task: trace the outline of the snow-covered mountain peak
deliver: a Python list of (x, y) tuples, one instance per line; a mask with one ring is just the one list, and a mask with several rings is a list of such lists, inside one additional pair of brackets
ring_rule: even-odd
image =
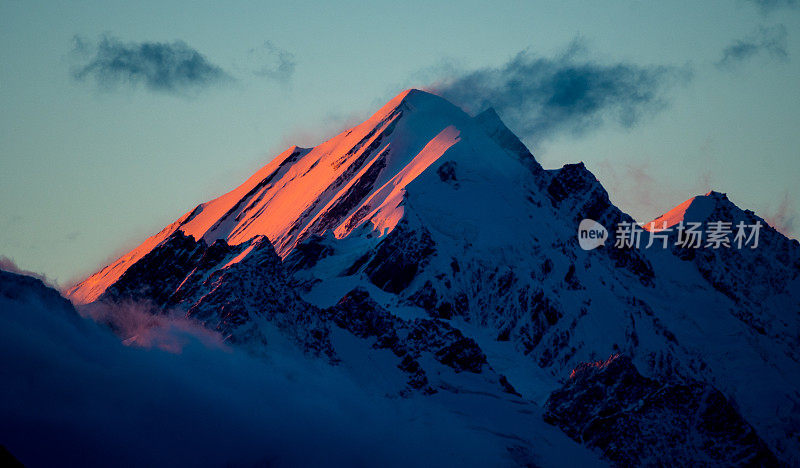
[(403, 91), (390, 100), (361, 124), (353, 128), (373, 127), (394, 115), (404, 111), (407, 116), (411, 114), (415, 115), (415, 120), (422, 118), (429, 121), (446, 121), (451, 124), (456, 124), (469, 119), (468, 115), (460, 108), (449, 101), (435, 94), (414, 88)]
[(385, 235), (403, 219), (408, 186), (413, 183), (425, 191), (418, 180), (424, 172), (439, 171), (432, 178), (438, 184), (455, 175), (455, 166), (486, 179), (501, 175), (509, 183), (499, 183), (510, 189), (518, 173), (541, 170), (533, 157), (493, 111), (474, 118), (444, 98), (416, 89), (409, 89), (397, 95), (362, 123), (313, 148), (289, 147), (237, 188), (213, 200), (199, 205), (141, 245), (68, 292), (72, 299), (80, 303), (94, 301), (133, 264), (177, 231), (210, 244), (221, 238), (231, 245), (239, 245), (257, 236), (267, 236), (281, 257), (285, 257), (306, 237), (330, 233), (339, 238), (346, 237), (355, 229)]

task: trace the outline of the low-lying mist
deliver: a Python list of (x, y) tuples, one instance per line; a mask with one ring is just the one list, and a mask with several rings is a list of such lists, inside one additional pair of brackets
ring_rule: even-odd
[[(321, 360), (286, 351), (259, 359), (240, 349), (224, 344), (218, 336), (184, 317), (153, 316), (135, 304), (114, 307), (102, 306), (82, 310), (83, 318), (59, 296), (42, 297), (38, 286), (11, 284), (24, 276), (0, 273), (0, 443), (27, 466), (233, 466), (406, 465), (410, 463), (484, 465), (496, 460), (498, 447), (488, 447), (485, 438), (461, 425), (456, 417), (420, 399), (394, 399), (367, 393), (355, 385), (343, 371)], [(110, 323), (123, 338), (110, 332)]]

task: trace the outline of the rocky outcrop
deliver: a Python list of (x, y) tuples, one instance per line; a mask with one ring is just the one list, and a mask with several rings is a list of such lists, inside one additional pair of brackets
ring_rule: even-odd
[(545, 421), (558, 426), (575, 440), (601, 450), (606, 458), (621, 466), (687, 466), (699, 463), (710, 466), (779, 466), (779, 461), (723, 394), (708, 384), (696, 381), (661, 382), (641, 376), (629, 357), (616, 355), (605, 361), (583, 364), (574, 370), (563, 387), (551, 394), (546, 404)]

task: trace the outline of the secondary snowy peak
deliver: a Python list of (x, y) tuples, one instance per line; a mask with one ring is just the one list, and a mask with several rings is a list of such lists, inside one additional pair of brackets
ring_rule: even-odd
[(714, 191), (710, 191), (704, 195), (698, 195), (687, 200), (644, 226), (647, 230), (651, 228), (651, 222), (654, 229), (660, 229), (673, 227), (683, 221), (684, 223), (695, 222), (716, 221), (709, 218), (719, 206), (727, 208), (733, 207), (739, 209), (728, 199), (726, 194)]
[(441, 97), (413, 88), (399, 94), (362, 123), (313, 148), (292, 147), (280, 154), (241, 185), (228, 193), (198, 206), (127, 254), (67, 292), (70, 298), (79, 303), (93, 302), (132, 265), (177, 231), (210, 244), (220, 238), (230, 245), (239, 245), (258, 236), (267, 236), (280, 257), (285, 258), (300, 241), (313, 235), (333, 234), (339, 239), (358, 229), (383, 235), (393, 230), (403, 217), (407, 188), (433, 165), (446, 154), (456, 153), (461, 165), (474, 163), (475, 169), (510, 175), (519, 169), (519, 160), (524, 160), (530, 171), (542, 170), (530, 153), (491, 110), (475, 118)]

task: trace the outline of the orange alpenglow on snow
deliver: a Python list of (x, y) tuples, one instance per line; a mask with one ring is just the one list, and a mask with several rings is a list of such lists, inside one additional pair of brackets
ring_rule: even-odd
[(693, 197), (678, 205), (665, 214), (644, 225), (644, 229), (649, 230), (657, 231), (661, 229), (670, 228), (676, 225), (682, 221), (687, 222), (698, 222), (705, 221), (711, 213), (714, 208), (716, 199), (726, 197), (725, 195), (714, 191), (710, 191), (706, 194)]
[(310, 235), (331, 232), (338, 238), (346, 237), (357, 228), (373, 230), (382, 236), (391, 231), (403, 217), (403, 201), (407, 186), (459, 141), (462, 128), (476, 125), (475, 120), (450, 102), (427, 92), (411, 89), (399, 94), (364, 122), (313, 148), (292, 147), (280, 154), (237, 188), (211, 201), (201, 204), (131, 251), (69, 290), (67, 294), (75, 303), (88, 303), (95, 300), (133, 264), (178, 230), (209, 243), (221, 238), (231, 245), (238, 245), (259, 236), (267, 236), (281, 257), (286, 257), (300, 241)]

